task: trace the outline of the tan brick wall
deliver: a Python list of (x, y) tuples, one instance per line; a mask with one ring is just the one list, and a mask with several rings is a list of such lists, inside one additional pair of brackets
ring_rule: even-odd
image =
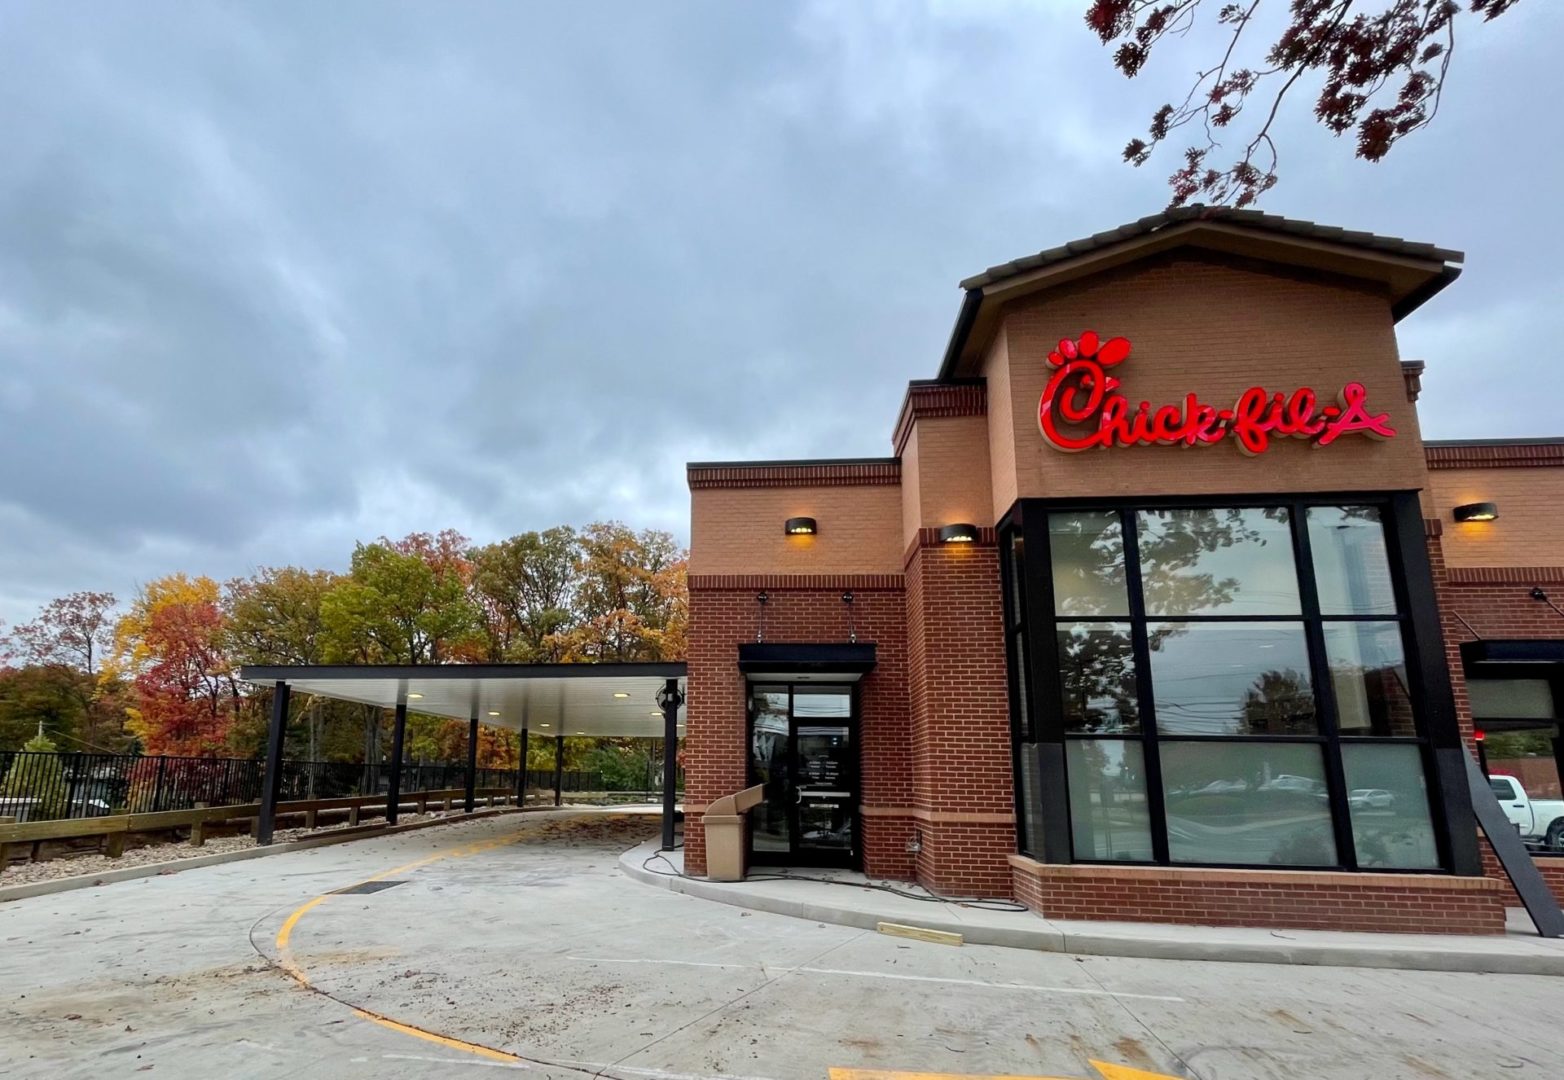
[[(923, 523), (921, 500), (919, 496), (922, 475), (920, 446), (922, 429), (931, 421), (925, 418), (912, 424), (905, 444), (901, 452), (902, 502), (902, 543), (904, 551), (915, 539)], [(980, 422), (984, 417), (977, 417)]]
[[(989, 415), (1009, 414), (1014, 431), (1015, 487), (1023, 497), (1244, 493), (1289, 491), (1422, 488), (1426, 469), (1414, 408), (1407, 398), (1388, 302), (1372, 293), (1332, 283), (1246, 269), (1191, 257), (1135, 269), (1020, 301), (1007, 310), (1001, 330), (1008, 350), (1009, 387), (1001, 387), (990, 364)], [(1210, 447), (1131, 447), (1063, 454), (1042, 442), (1035, 411), (1048, 374), (1045, 355), (1062, 337), (1074, 338), (1087, 329), (1132, 340), (1134, 352), (1116, 371), (1130, 400), (1175, 405), (1192, 391), (1208, 402), (1225, 406), (1253, 384), (1284, 392), (1309, 385), (1328, 401), (1350, 380), (1365, 384), (1371, 409), (1389, 413), (1397, 437), (1381, 441), (1350, 435), (1323, 449), (1294, 439), (1277, 440), (1265, 454), (1249, 458), (1231, 439)], [(996, 503), (1011, 484), (997, 472), (1007, 464), (997, 449), (994, 453)]]
[(983, 416), (927, 417), (918, 420), (902, 455), (904, 547), (912, 544), (920, 527), (936, 528), (959, 521), (984, 526), (993, 525), (987, 417)]
[[(990, 348), (983, 367), (988, 399), (987, 416), (993, 509), (991, 520), (997, 521), (1017, 500), (1017, 433), (1008, 344), (1004, 333), (1000, 333)], [(1035, 417), (1029, 423), (1035, 429)]]
[[(1548, 467), (1438, 469), (1429, 471), (1429, 511), (1442, 522), (1444, 555), (1449, 566), (1564, 566), (1564, 468)], [(1485, 501), (1499, 504), (1500, 517), (1492, 522), (1456, 523), (1450, 515), (1454, 506)]]
[[(690, 574), (786, 574), (901, 573), (903, 556), (901, 489), (897, 484), (856, 486), (743, 488), (700, 488), (692, 491)], [(782, 523), (794, 516), (816, 517), (820, 531), (813, 537), (785, 536)]]

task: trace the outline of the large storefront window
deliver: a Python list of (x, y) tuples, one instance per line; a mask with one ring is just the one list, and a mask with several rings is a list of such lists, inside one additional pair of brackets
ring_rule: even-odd
[[(1027, 503), (1028, 527), (1010, 526), (1005, 586), (1022, 849), (1040, 857), (1050, 814), (1069, 818), (1053, 843), (1078, 861), (1251, 866), (1437, 869), (1442, 863), (1425, 775), (1428, 752), (1408, 678), (1409, 622), (1398, 595), (1382, 502), (1365, 498), (1361, 503), (1292, 501), (1264, 505), (1079, 507)], [(1051, 781), (1067, 789), (1049, 803)]]

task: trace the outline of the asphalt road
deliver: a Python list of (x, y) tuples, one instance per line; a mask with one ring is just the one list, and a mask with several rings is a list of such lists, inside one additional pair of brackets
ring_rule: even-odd
[[(603, 1075), (631, 1080), (826, 1077), (834, 1069), (1140, 1080), (1146, 1073), (1220, 1080), (1246, 1078), (1548, 1078), (1564, 1077), (1564, 979), (1075, 957), (989, 947), (927, 944), (720, 905), (635, 883), (616, 870), (617, 852), (656, 831), (655, 819), (556, 812), (503, 817), (0, 905), (0, 1077), (443, 1077), (505, 1068), (564, 1078)], [(335, 892), (375, 878), (366, 891)]]

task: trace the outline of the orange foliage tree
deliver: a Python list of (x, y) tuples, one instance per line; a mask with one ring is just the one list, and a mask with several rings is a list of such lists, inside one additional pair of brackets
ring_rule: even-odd
[(207, 756), (223, 753), (230, 748), (230, 733), (243, 701), (234, 666), (225, 653), (219, 586), (211, 579), (177, 573), (147, 583), (115, 628), (113, 656), (105, 668), (106, 675), (124, 674), (133, 681), (138, 704), (129, 710), (128, 726), (149, 753)]

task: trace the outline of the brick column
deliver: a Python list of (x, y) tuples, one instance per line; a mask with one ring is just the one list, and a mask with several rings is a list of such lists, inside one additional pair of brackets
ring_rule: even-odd
[(914, 822), (921, 848), (916, 861), (917, 880), (932, 890), (949, 895), (1010, 896), (1012, 887), (1008, 858), (1015, 850), (1011, 744), (998, 559), (991, 530), (986, 530), (982, 543), (941, 545), (931, 530), (924, 530), (907, 558), (906, 593)]

